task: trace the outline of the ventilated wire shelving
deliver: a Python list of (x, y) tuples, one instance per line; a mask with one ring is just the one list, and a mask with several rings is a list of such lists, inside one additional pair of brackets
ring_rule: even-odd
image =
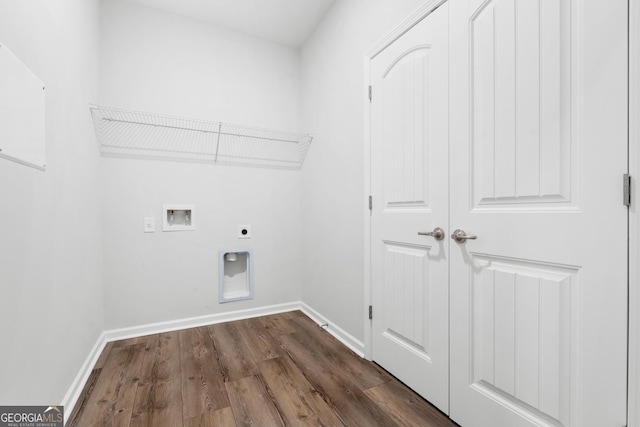
[(300, 169), (313, 138), (310, 134), (264, 129), (255, 127), (169, 116), (143, 112), (90, 105), (90, 109), (101, 154), (105, 156), (188, 161), (289, 169)]

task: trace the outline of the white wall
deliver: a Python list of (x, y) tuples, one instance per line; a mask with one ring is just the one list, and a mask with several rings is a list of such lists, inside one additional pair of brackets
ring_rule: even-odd
[[(106, 329), (111, 329), (295, 301), (300, 299), (301, 246), (300, 233), (300, 172), (201, 164), (104, 158), (102, 183), (104, 240)], [(102, 8), (101, 63), (101, 93), (99, 103), (108, 106), (286, 130), (300, 130), (300, 100), (299, 51), (208, 24), (120, 0), (104, 0)], [(238, 248), (253, 248), (255, 299), (219, 305), (218, 300), (218, 250)], [(162, 203), (196, 204), (197, 231), (163, 233), (160, 229)], [(146, 215), (156, 217), (157, 233), (143, 234), (143, 219)], [(237, 240), (238, 224), (251, 224), (253, 237), (249, 240)]]
[(31, 405), (60, 404), (75, 376), (103, 329), (102, 265), (100, 209), (97, 171), (99, 160), (87, 104), (97, 94), (99, 5), (97, 0), (44, 0), (36, 2), (14, 0), (0, 2), (0, 40), (46, 84), (47, 168), (45, 173), (0, 158), (0, 286), (2, 292), (0, 316), (0, 402), (4, 405), (14, 404)]
[(304, 278), (302, 296), (304, 301), (359, 340), (364, 341), (364, 297), (363, 220), (367, 202), (364, 196), (364, 154), (363, 149), (365, 84), (364, 71), (364, 56), (367, 51), (423, 3), (419, 0), (372, 1), (362, 0), (338, 0), (302, 49), (303, 124), (316, 136), (303, 169), (302, 198), (303, 264)]
[(103, 0), (101, 12), (101, 91), (100, 102), (108, 106), (136, 109), (158, 113), (287, 130), (299, 130), (300, 111), (299, 50), (205, 23), (122, 0)]

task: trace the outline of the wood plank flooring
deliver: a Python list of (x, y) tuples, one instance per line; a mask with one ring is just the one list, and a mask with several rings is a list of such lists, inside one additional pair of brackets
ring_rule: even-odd
[(449, 427), (457, 425), (377, 365), (360, 358), (299, 311), (286, 313), (159, 334), (109, 343), (101, 355), (66, 426), (193, 427), (224, 426), (424, 426)]

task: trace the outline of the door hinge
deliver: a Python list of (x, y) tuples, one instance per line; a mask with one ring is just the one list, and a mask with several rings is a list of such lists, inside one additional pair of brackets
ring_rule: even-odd
[(369, 210), (372, 210), (373, 204), (372, 199), (372, 195), (369, 195), (368, 202), (368, 206)]
[(629, 174), (628, 173), (623, 175), (623, 204), (628, 207), (631, 206), (631, 178)]
[(370, 103), (372, 100), (372, 87), (373, 86), (369, 85), (368, 90), (368, 96)]
[(372, 319), (372, 305), (370, 305), (368, 311), (369, 320), (370, 319)]

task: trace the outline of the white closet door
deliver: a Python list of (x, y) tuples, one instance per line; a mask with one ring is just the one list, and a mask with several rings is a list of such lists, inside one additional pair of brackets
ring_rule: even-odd
[(451, 242), (451, 417), (465, 427), (525, 426), (621, 427), (625, 425), (627, 313), (627, 208), (622, 205), (622, 177), (627, 168), (627, 0), (451, 0), (451, 226), (478, 238), (461, 243)]
[(437, 227), (448, 228), (448, 26), (448, 7), (446, 3), (370, 61), (373, 96), (371, 107), (372, 189), (373, 198), (371, 259), (372, 269), (373, 333), (372, 351), (373, 359), (442, 410), (448, 413), (448, 371), (449, 367), (448, 340), (448, 235), (441, 240), (417, 233), (431, 231)]

